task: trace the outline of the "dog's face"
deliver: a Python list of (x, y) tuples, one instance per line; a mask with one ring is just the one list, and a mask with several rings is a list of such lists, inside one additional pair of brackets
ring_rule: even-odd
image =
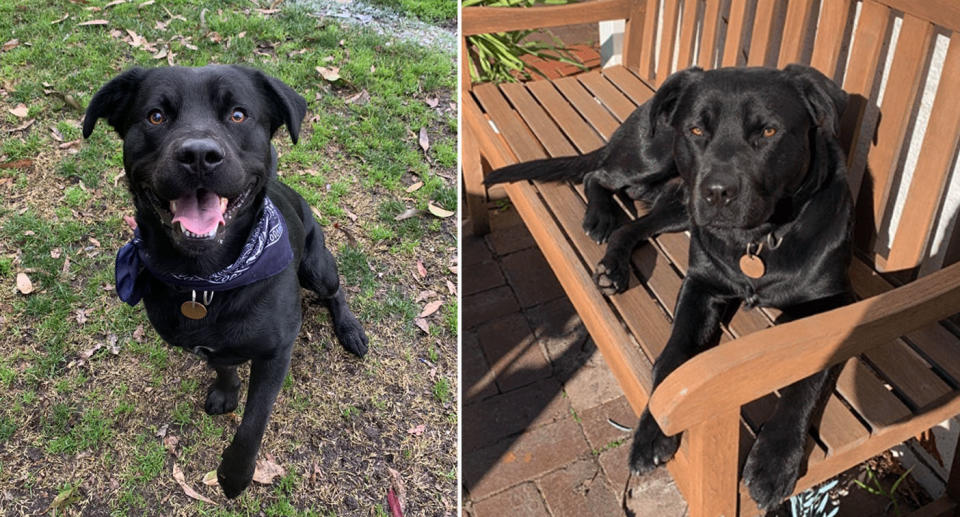
[(272, 134), (284, 124), (296, 143), (300, 123), (307, 109), (304, 99), (280, 81), (255, 70), (234, 66), (208, 66), (200, 68), (169, 67), (145, 70), (137, 68), (126, 71), (102, 87), (89, 103), (83, 127), (84, 137), (90, 135), (98, 118), (106, 118), (123, 139), (124, 165), (142, 231), (164, 235), (178, 252), (189, 257), (211, 253), (233, 230), (240, 232), (262, 198), (262, 192), (275, 167), (270, 141)]
[(819, 130), (832, 138), (847, 97), (834, 83), (812, 68), (794, 65), (784, 70), (754, 69), (687, 70), (674, 75), (661, 88), (654, 100), (655, 116), (666, 116), (676, 132), (675, 159), (679, 173), (688, 184), (690, 192), (689, 210), (696, 225), (719, 228), (754, 228), (769, 220), (782, 202), (789, 201), (809, 182), (819, 181), (811, 171), (811, 153)]

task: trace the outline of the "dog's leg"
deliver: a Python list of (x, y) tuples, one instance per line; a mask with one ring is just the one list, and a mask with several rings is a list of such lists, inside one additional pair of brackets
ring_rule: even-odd
[(247, 399), (242, 420), (231, 443), (223, 452), (221, 462), (217, 470), (219, 484), (228, 498), (233, 498), (240, 494), (249, 484), (254, 474), (256, 459), (264, 432), (275, 401), (286, 375), (290, 360), (292, 344), (285, 347), (281, 353), (269, 360), (254, 360), (251, 364), (250, 382)]
[[(715, 343), (717, 338), (721, 319), (728, 303), (714, 293), (710, 287), (694, 277), (689, 276), (684, 279), (676, 306), (675, 318), (670, 337), (663, 351), (654, 364), (654, 387), (660, 383), (666, 376), (695, 354)], [(680, 435), (667, 437), (647, 409), (641, 416), (636, 429), (630, 457), (630, 466), (636, 473), (646, 473), (672, 458), (679, 445)]]
[[(751, 496), (761, 509), (768, 510), (774, 508), (793, 492), (803, 461), (807, 435), (811, 422), (818, 418), (835, 385), (843, 364), (842, 363), (789, 385), (780, 391), (781, 396), (772, 417), (764, 424), (747, 458), (742, 477), (749, 488)], [(821, 312), (847, 304), (854, 300), (847, 294), (791, 308), (785, 309), (777, 321), (778, 324)]]
[(588, 174), (583, 182), (588, 204), (582, 225), (587, 235), (597, 243), (605, 242), (613, 230), (617, 225), (619, 216), (616, 203), (612, 192), (601, 185), (594, 175)]
[(241, 382), (237, 374), (237, 366), (213, 366), (217, 374), (215, 381), (209, 388), (204, 408), (207, 414), (214, 415), (229, 413), (235, 410), (238, 405), (238, 395)]
[(301, 200), (306, 216), (304, 220), (305, 232), (305, 246), (298, 273), (300, 284), (318, 294), (324, 301), (330, 311), (336, 336), (343, 347), (348, 351), (360, 357), (364, 356), (368, 349), (368, 339), (360, 323), (348, 307), (343, 290), (341, 288), (335, 259), (325, 246), (322, 231), (314, 219), (309, 208)]
[(648, 213), (614, 231), (607, 246), (604, 256), (598, 264), (594, 273), (594, 280), (602, 292), (609, 295), (619, 293), (627, 289), (629, 281), (630, 262), (633, 250), (640, 242), (662, 233), (682, 231), (689, 227), (689, 218), (681, 198), (671, 193), (667, 193), (658, 199)]

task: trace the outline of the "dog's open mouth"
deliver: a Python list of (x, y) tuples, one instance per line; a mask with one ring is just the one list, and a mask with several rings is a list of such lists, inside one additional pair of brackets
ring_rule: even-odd
[(187, 239), (206, 240), (215, 238), (220, 228), (227, 225), (241, 206), (246, 203), (255, 184), (252, 184), (238, 196), (232, 199), (222, 196), (211, 190), (202, 188), (187, 193), (176, 199), (169, 201), (166, 208), (160, 200), (150, 193), (158, 208), (164, 208), (169, 221), (174, 230), (179, 230)]

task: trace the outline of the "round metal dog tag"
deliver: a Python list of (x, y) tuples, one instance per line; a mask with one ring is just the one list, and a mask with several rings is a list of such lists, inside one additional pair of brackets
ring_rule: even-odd
[(765, 265), (759, 256), (750, 254), (743, 254), (739, 261), (739, 266), (742, 272), (747, 276), (754, 279), (760, 279), (765, 273)]
[(181, 312), (185, 317), (196, 320), (203, 319), (207, 314), (207, 308), (202, 304), (191, 300), (184, 302), (181, 306)]

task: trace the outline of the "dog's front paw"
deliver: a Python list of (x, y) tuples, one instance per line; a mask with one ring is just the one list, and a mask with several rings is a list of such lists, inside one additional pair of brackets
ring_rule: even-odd
[(603, 293), (609, 295), (620, 293), (626, 290), (629, 285), (629, 265), (628, 261), (622, 259), (627, 257), (612, 257), (608, 253), (598, 264), (593, 276), (594, 281)]
[(666, 436), (661, 430), (649, 411), (644, 411), (638, 423), (630, 455), (630, 469), (639, 474), (644, 474), (669, 461), (674, 455), (678, 448), (680, 440), (680, 435), (670, 437)]
[(617, 218), (616, 214), (609, 210), (593, 208), (596, 205), (590, 204), (587, 209), (582, 225), (585, 232), (592, 240), (598, 243), (606, 242), (609, 236), (617, 226)]
[(250, 483), (253, 477), (256, 465), (254, 459), (246, 459), (244, 456), (231, 453), (231, 447), (227, 447), (222, 456), (222, 460), (217, 470), (217, 476), (219, 484), (224, 493), (227, 498), (232, 499), (241, 494)]
[(762, 432), (748, 455), (742, 477), (759, 508), (765, 511), (773, 509), (792, 493), (795, 487), (803, 457), (803, 441), (790, 437), (776, 436), (777, 433), (766, 433)]
[(368, 352), (368, 339), (363, 328), (357, 319), (353, 315), (348, 313), (343, 319), (335, 324), (335, 333), (342, 346), (349, 352), (359, 357), (363, 357)]
[(215, 382), (208, 391), (204, 409), (207, 414), (212, 415), (216, 415), (229, 413), (233, 411), (238, 407), (239, 391), (240, 385), (238, 384), (235, 388), (229, 389), (220, 389)]

